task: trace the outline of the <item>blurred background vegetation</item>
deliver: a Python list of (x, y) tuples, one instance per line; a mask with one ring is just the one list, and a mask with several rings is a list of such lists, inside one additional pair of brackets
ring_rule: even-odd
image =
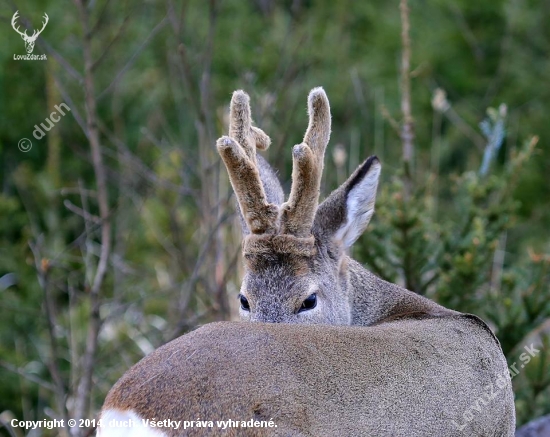
[[(550, 147), (550, 27), (550, 2), (541, 0), (431, 0), (410, 0), (410, 66), (402, 71), (402, 25), (399, 1), (253, 0), (121, 1), (97, 0), (52, 1), (6, 0), (0, 4), (0, 435), (23, 435), (22, 431), (1, 427), (9, 419), (36, 420), (47, 418), (95, 417), (110, 386), (133, 364), (158, 346), (202, 323), (236, 317), (240, 271), (240, 237), (231, 190), (213, 144), (227, 129), (227, 109), (232, 90), (243, 88), (251, 95), (254, 121), (273, 138), (267, 154), (288, 191), (291, 168), (291, 146), (300, 142), (307, 123), (306, 96), (311, 87), (323, 85), (332, 103), (333, 129), (323, 180), (324, 195), (339, 185), (366, 156), (377, 154), (384, 166), (375, 216), (365, 236), (356, 243), (353, 255), (375, 273), (455, 309), (484, 317), (497, 334), (510, 364), (518, 363), (523, 347), (532, 343), (541, 351), (514, 379), (518, 425), (550, 412)], [(24, 43), (9, 23), (18, 9), (22, 28), (38, 28), (45, 11), (51, 19), (37, 42), (34, 54), (47, 54), (48, 61), (14, 61), (13, 54), (24, 54)], [(72, 109), (39, 141), (31, 134), (61, 102)], [(402, 111), (404, 83), (411, 86), (411, 114)], [(414, 134), (412, 159), (404, 151), (405, 128)], [(24, 154), (17, 146), (22, 137), (32, 140), (32, 149)], [(69, 435), (66, 430), (42, 431), (31, 435)], [(72, 435), (90, 435), (82, 428)]]

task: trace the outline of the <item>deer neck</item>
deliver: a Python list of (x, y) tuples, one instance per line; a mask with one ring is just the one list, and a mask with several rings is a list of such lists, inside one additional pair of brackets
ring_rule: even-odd
[(348, 281), (351, 312), (351, 325), (364, 325), (364, 326), (376, 324), (386, 319), (401, 316), (412, 313), (423, 313), (430, 315), (456, 314), (456, 312), (447, 309), (426, 298), (397, 285), (388, 282), (376, 276), (364, 268), (356, 261), (350, 258), (348, 259), (349, 273)]

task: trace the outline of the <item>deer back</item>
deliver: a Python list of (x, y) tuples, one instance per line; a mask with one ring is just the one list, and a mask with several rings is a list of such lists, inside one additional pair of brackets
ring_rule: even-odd
[[(114, 436), (117, 430), (108, 426), (108, 421), (134, 419), (142, 428), (139, 435), (194, 436), (218, 435), (221, 431), (216, 421), (271, 421), (276, 427), (226, 429), (224, 435), (233, 436), (408, 436), (514, 436), (514, 404), (508, 367), (497, 342), (484, 323), (474, 316), (428, 317), (420, 314), (370, 327), (347, 327), (229, 322), (209, 324), (158, 349), (129, 370), (113, 388), (106, 399), (102, 415), (103, 424), (99, 436)], [(151, 434), (154, 430), (143, 425), (141, 419), (182, 421), (180, 427), (162, 428), (162, 434)], [(212, 427), (202, 428), (189, 423), (197, 420), (212, 421)], [(184, 421), (188, 422), (188, 427), (183, 432)]]

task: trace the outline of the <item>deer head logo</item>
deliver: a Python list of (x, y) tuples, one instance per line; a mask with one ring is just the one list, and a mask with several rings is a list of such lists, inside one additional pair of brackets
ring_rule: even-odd
[(12, 26), (17, 33), (21, 35), (25, 43), (25, 47), (28, 54), (32, 54), (36, 40), (40, 34), (44, 30), (49, 20), (48, 14), (44, 13), (44, 19), (42, 27), (39, 31), (34, 30), (32, 35), (30, 36), (27, 35), (27, 31), (21, 32), (18, 25), (16, 28), (16, 22), (19, 17), (17, 10), (12, 18), (11, 22)]

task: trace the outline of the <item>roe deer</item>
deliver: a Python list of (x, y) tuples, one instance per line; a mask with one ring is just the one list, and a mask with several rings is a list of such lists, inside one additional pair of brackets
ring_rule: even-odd
[(325, 148), (329, 140), (331, 119), (328, 99), (321, 87), (311, 91), (308, 100), (309, 125), (303, 142), (293, 148), (292, 188), (288, 201), (283, 203), (283, 191), (272, 169), (255, 150), (268, 148), (270, 141), (265, 133), (252, 125), (248, 96), (242, 91), (235, 92), (231, 102), (229, 135), (218, 139), (217, 148), (227, 168), (241, 213), (245, 274), (239, 296), (243, 321), (260, 323), (225, 322), (206, 325), (159, 348), (130, 369), (111, 390), (102, 409), (100, 435), (179, 436), (225, 435), (237, 436), (513, 436), (515, 421), (513, 396), (507, 364), (497, 339), (481, 319), (445, 308), (425, 298), (374, 276), (345, 253), (363, 232), (373, 214), (380, 164), (376, 157), (369, 158), (318, 207), (318, 200)]

